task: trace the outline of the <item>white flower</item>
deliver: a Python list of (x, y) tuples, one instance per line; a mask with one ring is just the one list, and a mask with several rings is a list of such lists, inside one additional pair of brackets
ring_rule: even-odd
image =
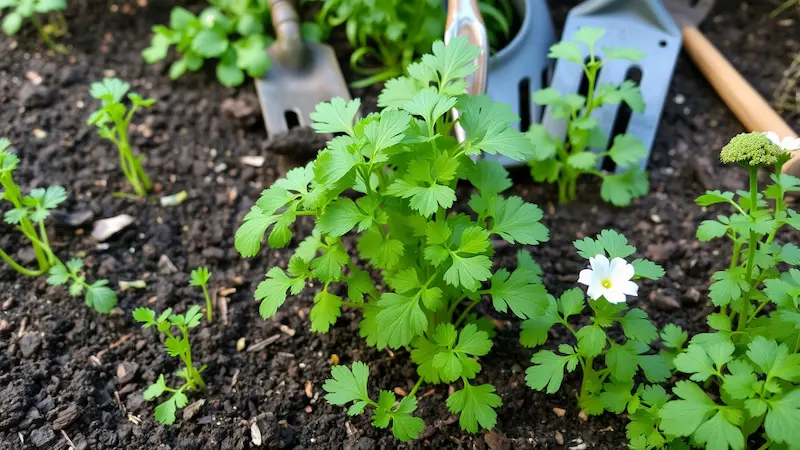
[(800, 149), (800, 138), (784, 137), (782, 140), (775, 132), (770, 131), (762, 133), (776, 145), (780, 147), (785, 151), (792, 151)]
[(580, 273), (578, 282), (588, 286), (587, 294), (595, 301), (602, 296), (611, 303), (621, 303), (626, 301), (626, 295), (637, 296), (638, 292), (638, 285), (632, 281), (635, 271), (634, 267), (621, 258), (614, 258), (611, 262), (603, 253), (589, 259), (591, 269), (584, 269)]

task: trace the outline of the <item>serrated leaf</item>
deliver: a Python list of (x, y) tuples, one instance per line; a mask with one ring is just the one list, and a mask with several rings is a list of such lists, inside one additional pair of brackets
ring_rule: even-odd
[(472, 433), (477, 433), (479, 428), (490, 429), (494, 427), (496, 423), (496, 416), (495, 408), (502, 406), (502, 399), (496, 395), (494, 386), (487, 384), (473, 386), (466, 382), (464, 388), (451, 394), (447, 400), (447, 406), (451, 413), (457, 414), (460, 413), (459, 422), (462, 429)]

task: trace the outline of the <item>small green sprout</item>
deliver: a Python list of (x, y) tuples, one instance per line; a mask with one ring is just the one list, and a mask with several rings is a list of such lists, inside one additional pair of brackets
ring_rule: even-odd
[[(157, 381), (146, 389), (143, 394), (145, 400), (152, 400), (161, 396), (166, 392), (171, 394), (168, 399), (159, 404), (155, 409), (155, 417), (158, 422), (169, 426), (174, 423), (177, 409), (185, 407), (188, 403), (187, 391), (201, 391), (205, 389), (205, 383), (202, 378), (201, 374), (207, 366), (202, 366), (198, 369), (193, 364), (191, 347), (189, 339), (189, 329), (197, 327), (201, 321), (202, 315), (200, 306), (192, 306), (184, 315), (172, 314), (172, 309), (168, 308), (157, 317), (155, 312), (151, 309), (142, 307), (136, 309), (133, 313), (134, 319), (142, 324), (143, 329), (155, 326), (158, 331), (165, 336), (165, 349), (169, 356), (177, 357), (184, 363), (184, 367), (175, 374), (185, 382), (178, 389), (168, 387), (163, 374), (159, 375)], [(174, 326), (180, 333), (180, 337), (175, 336), (171, 330)]]
[(191, 272), (190, 278), (190, 285), (201, 287), (205, 297), (207, 308), (207, 319), (210, 324), (212, 321), (212, 303), (208, 292), (207, 285), (211, 275), (207, 267), (199, 267)]
[[(134, 190), (137, 197), (145, 197), (153, 186), (142, 167), (143, 155), (134, 155), (129, 142), (128, 129), (134, 114), (139, 107), (149, 107), (155, 103), (155, 99), (146, 99), (135, 93), (128, 93), (130, 85), (116, 78), (106, 78), (101, 82), (92, 83), (90, 93), (93, 98), (102, 100), (101, 107), (89, 117), (88, 124), (97, 126), (99, 136), (112, 142), (116, 145), (119, 152), (121, 169)], [(123, 103), (123, 98), (127, 94), (128, 99), (133, 103), (129, 109)]]
[(10, 265), (17, 272), (25, 276), (40, 276), (49, 272), (48, 284), (61, 285), (71, 281), (69, 292), (73, 297), (85, 292), (85, 301), (87, 305), (102, 313), (108, 313), (116, 304), (116, 293), (107, 287), (108, 282), (104, 279), (91, 284), (85, 282), (85, 276), (81, 272), (84, 263), (79, 259), (72, 259), (65, 264), (56, 256), (51, 247), (44, 222), (50, 215), (50, 211), (66, 200), (67, 196), (65, 189), (60, 186), (33, 189), (28, 195), (23, 196), (20, 188), (13, 179), (13, 173), (20, 161), (16, 155), (10, 152), (11, 142), (4, 138), (0, 140), (0, 199), (9, 202), (11, 207), (3, 216), (5, 222), (17, 228), (31, 242), (38, 269), (27, 269), (15, 261), (4, 251), (0, 248), (0, 258)]
[[(62, 12), (67, 7), (66, 0), (0, 0), (0, 12), (4, 9), (13, 9), (3, 18), (2, 29), (7, 36), (12, 36), (18, 33), (25, 19), (30, 19), (46, 45), (55, 52), (63, 54), (69, 53), (66, 47), (53, 41), (52, 36), (61, 36), (67, 32), (67, 24)], [(40, 15), (48, 14), (48, 23), (43, 25), (40, 19)]]
[[(575, 32), (575, 41), (563, 41), (551, 46), (549, 57), (563, 60), (582, 65), (588, 81), (588, 91), (586, 97), (575, 93), (564, 95), (554, 88), (541, 89), (533, 94), (533, 100), (537, 105), (549, 106), (553, 119), (563, 119), (567, 132), (566, 142), (552, 137), (543, 125), (532, 125), (527, 133), (537, 149), (530, 162), (532, 175), (535, 180), (558, 184), (559, 202), (564, 203), (575, 200), (577, 181), (581, 175), (590, 174), (602, 178), (601, 198), (617, 206), (628, 206), (633, 199), (645, 195), (649, 190), (648, 174), (639, 168), (639, 162), (647, 156), (647, 147), (632, 134), (623, 134), (615, 137), (611, 146), (607, 151), (597, 152), (592, 149), (605, 149), (609, 138), (600, 130), (598, 120), (592, 116), (593, 111), (604, 105), (624, 102), (635, 112), (644, 112), (645, 104), (638, 86), (632, 81), (628, 80), (618, 85), (608, 83), (598, 84), (598, 74), (603, 65), (612, 60), (638, 61), (646, 55), (632, 48), (602, 48), (605, 58), (599, 59), (595, 46), (605, 33), (604, 29), (585, 27)], [(597, 169), (598, 161), (607, 156), (619, 167), (627, 170), (623, 173), (609, 173)], [(588, 47), (590, 56), (585, 63), (579, 42)]]

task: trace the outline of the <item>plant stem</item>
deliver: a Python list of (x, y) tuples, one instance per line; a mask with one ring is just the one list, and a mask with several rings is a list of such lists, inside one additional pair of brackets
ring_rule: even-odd
[(408, 395), (408, 397), (414, 397), (416, 393), (420, 387), (423, 381), (422, 377), (421, 379), (420, 377), (415, 384), (415, 385)]
[(49, 34), (45, 31), (40, 22), (35, 14), (31, 16), (32, 22), (42, 38), (43, 42), (52, 50), (57, 53), (64, 54), (69, 54), (69, 50), (62, 45), (56, 43), (50, 38)]
[(202, 284), (201, 287), (204, 294), (207, 306), (207, 319), (210, 325), (211, 322), (212, 324), (213, 318), (212, 305), (208, 290), (205, 284)]
[(14, 261), (7, 253), (0, 249), (0, 258), (7, 262), (14, 270), (23, 275), (26, 276), (36, 277), (44, 274), (47, 270), (41, 268), (37, 271), (30, 270), (23, 267)]
[[(748, 286), (752, 286), (752, 278), (754, 262), (757, 249), (758, 236), (755, 232), (751, 231), (748, 247), (748, 255), (745, 278)], [(757, 178), (758, 176), (758, 167), (749, 167), (750, 183), (750, 205), (749, 212), (751, 217), (754, 217), (754, 213), (758, 210), (757, 198), (758, 188)], [(737, 331), (742, 331), (748, 322), (749, 306), (751, 292), (753, 288), (748, 288), (742, 298), (741, 308), (739, 312), (739, 318), (737, 327)]]
[(456, 328), (466, 319), (469, 313), (480, 301), (481, 300), (476, 300), (478, 301), (474, 301), (467, 306), (458, 318), (454, 324)]

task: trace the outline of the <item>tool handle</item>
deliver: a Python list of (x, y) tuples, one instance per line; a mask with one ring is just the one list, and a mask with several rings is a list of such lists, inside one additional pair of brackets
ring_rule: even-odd
[[(458, 36), (466, 37), (469, 43), (480, 48), (480, 53), (474, 62), (477, 67), (476, 71), (466, 78), (467, 86), (466, 92), (471, 95), (483, 94), (486, 90), (488, 69), (489, 47), (486, 28), (476, 0), (448, 0), (444, 41), (446, 45), (452, 39)], [(466, 139), (466, 133), (458, 123), (455, 128), (456, 137), (460, 143)], [(457, 112), (454, 108), (454, 116), (457, 117)]]
[[(750, 131), (772, 131), (781, 137), (797, 137), (797, 135), (766, 101), (739, 73), (702, 33), (695, 27), (685, 27), (682, 32), (683, 36), (683, 46), (698, 67), (741, 123)], [(784, 165), (783, 171), (797, 175), (800, 171), (800, 152), (794, 152), (792, 159)]]
[(292, 0), (269, 0), (270, 10), (272, 18), (273, 27), (276, 35), (276, 44), (273, 56), (282, 64), (288, 67), (296, 69), (302, 65), (305, 59), (306, 49), (302, 36), (299, 17)]

